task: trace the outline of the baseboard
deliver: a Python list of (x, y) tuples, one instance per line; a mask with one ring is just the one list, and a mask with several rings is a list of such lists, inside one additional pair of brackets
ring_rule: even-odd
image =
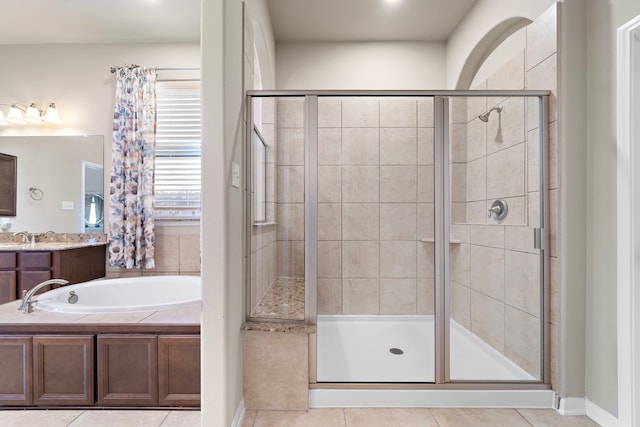
[(619, 427), (618, 419), (611, 414), (592, 402), (586, 398), (586, 415), (594, 421), (599, 424), (603, 427)]
[(559, 406), (555, 409), (562, 415), (586, 415), (586, 398), (567, 397), (559, 398)]
[(240, 427), (242, 423), (245, 414), (245, 410), (244, 399), (242, 399), (239, 403), (234, 417), (232, 421), (231, 427)]

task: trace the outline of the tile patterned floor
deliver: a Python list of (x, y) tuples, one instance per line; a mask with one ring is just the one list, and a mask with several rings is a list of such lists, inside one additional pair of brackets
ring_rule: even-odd
[[(562, 416), (552, 409), (516, 409), (390, 408), (347, 408), (343, 409), (314, 409), (307, 411), (247, 411), (241, 427), (418, 427), (598, 427), (596, 423), (584, 416)], [(36, 426), (59, 427), (200, 427), (200, 411), (161, 411), (105, 410), (43, 410), (37, 411), (5, 410), (0, 412), (0, 427), (27, 427)]]

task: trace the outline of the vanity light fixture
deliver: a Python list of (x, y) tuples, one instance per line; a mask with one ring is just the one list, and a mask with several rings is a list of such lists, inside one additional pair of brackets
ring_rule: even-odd
[(22, 104), (0, 104), (1, 105), (5, 105), (10, 107), (6, 119), (1, 110), (0, 113), (0, 125), (17, 124), (23, 124), (27, 123), (34, 124), (40, 124), (44, 122), (58, 124), (62, 123), (58, 112), (55, 103), (49, 103), (45, 112), (38, 109), (35, 103), (31, 103), (28, 108)]

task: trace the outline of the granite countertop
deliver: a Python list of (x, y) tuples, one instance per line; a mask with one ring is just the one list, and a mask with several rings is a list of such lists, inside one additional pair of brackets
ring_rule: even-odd
[(64, 250), (96, 246), (103, 246), (109, 244), (106, 242), (62, 242), (54, 242), (42, 241), (44, 242), (28, 243), (4, 242), (0, 242), (0, 251), (39, 251), (60, 250)]

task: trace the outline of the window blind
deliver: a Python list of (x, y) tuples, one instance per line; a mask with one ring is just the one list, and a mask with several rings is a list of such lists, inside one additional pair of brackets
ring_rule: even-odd
[(201, 105), (199, 81), (157, 81), (156, 86), (156, 127), (155, 172), (154, 182), (156, 218), (167, 218), (178, 219), (199, 218), (201, 188)]

